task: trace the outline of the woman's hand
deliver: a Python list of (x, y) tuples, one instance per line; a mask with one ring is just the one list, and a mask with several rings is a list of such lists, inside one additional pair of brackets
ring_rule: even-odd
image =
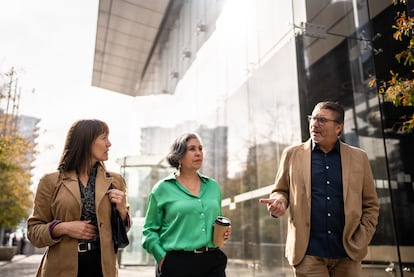
[(231, 237), (231, 235), (232, 229), (230, 225), (229, 227), (225, 233), (224, 234), (224, 240), (226, 241), (230, 239)]
[(91, 224), (90, 225), (90, 220), (86, 221), (76, 221), (62, 222), (58, 224), (53, 228), (52, 232), (52, 236), (55, 238), (62, 237), (60, 236), (66, 235), (73, 238), (77, 239), (86, 240), (93, 239), (97, 234), (97, 227)]
[(161, 259), (158, 265), (158, 269), (160, 273), (162, 269), (162, 268), (165, 258), (165, 257)]
[(123, 191), (116, 189), (111, 189), (106, 192), (111, 203), (115, 203), (117, 209), (120, 214), (121, 218), (125, 221), (126, 220), (128, 209), (127, 211), (126, 204), (126, 198), (125, 200), (126, 195)]

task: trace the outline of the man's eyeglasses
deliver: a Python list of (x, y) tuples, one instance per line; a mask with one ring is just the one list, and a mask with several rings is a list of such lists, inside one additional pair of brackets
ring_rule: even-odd
[(328, 119), (324, 117), (318, 117), (310, 115), (308, 115), (307, 118), (308, 118), (308, 122), (310, 123), (317, 120), (318, 124), (323, 125), (330, 121), (335, 122), (339, 124), (340, 122), (336, 120)]

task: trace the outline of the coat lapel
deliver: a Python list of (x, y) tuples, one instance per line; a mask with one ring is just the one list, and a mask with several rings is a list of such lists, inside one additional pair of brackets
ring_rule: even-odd
[[(103, 167), (99, 166), (96, 177), (95, 188), (95, 203), (97, 208), (104, 198), (108, 189), (110, 185), (113, 180), (113, 177), (106, 177), (105, 172), (106, 172)], [(80, 207), (82, 207), (79, 187), (79, 183), (77, 177), (76, 171), (72, 171), (64, 174), (66, 175), (63, 178), (63, 184), (71, 193), (77, 201)]]
[(78, 203), (80, 208), (81, 206), (80, 193), (79, 184), (76, 172), (75, 171), (65, 172), (63, 179), (63, 184), (74, 197)]
[(112, 181), (113, 181), (113, 177), (106, 177), (106, 172), (104, 168), (100, 166), (99, 165), (96, 177), (95, 190), (95, 203), (98, 208), (100, 204), (103, 199), (107, 199), (109, 198), (105, 197), (108, 189)]

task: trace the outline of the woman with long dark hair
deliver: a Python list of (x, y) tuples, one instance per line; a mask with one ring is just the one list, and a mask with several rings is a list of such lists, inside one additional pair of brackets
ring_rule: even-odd
[(115, 203), (116, 207), (128, 230), (131, 225), (126, 196), (126, 183), (121, 175), (106, 170), (104, 163), (108, 158), (108, 152), (111, 145), (109, 138), (109, 128), (105, 122), (94, 119), (90, 120), (80, 120), (74, 123), (69, 129), (60, 162), (57, 171), (43, 176), (38, 185), (34, 202), (33, 212), (27, 223), (29, 240), (35, 247), (47, 247), (36, 276), (112, 277), (117, 276), (117, 260), (112, 239), (111, 218), (111, 204)]

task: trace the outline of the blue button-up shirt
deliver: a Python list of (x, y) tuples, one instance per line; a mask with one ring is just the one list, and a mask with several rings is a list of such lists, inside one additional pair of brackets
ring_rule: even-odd
[(312, 143), (311, 164), (311, 227), (309, 243), (306, 255), (309, 255), (335, 259), (342, 258), (347, 256), (342, 243), (343, 230), (345, 221), (344, 216), (343, 191), (341, 162), (340, 151), (340, 145), (337, 141), (335, 148), (326, 154), (320, 150), (317, 144)]

